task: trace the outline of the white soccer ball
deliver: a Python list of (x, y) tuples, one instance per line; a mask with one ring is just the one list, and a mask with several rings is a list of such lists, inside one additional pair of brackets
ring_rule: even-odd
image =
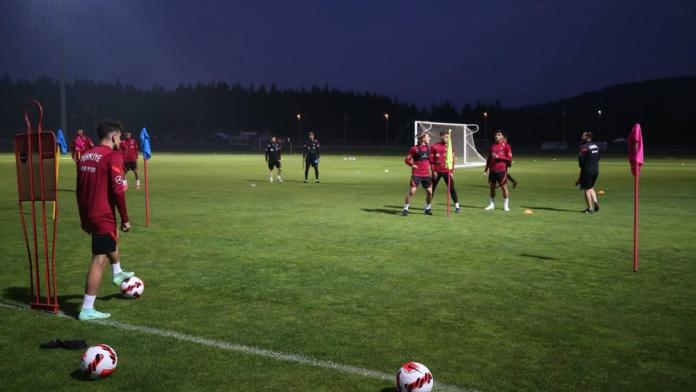
[(115, 370), (118, 360), (115, 351), (109, 346), (105, 344), (100, 344), (88, 348), (86, 352), (82, 354), (80, 368), (84, 375), (92, 379), (102, 379), (111, 375)]
[(144, 282), (137, 277), (134, 276), (127, 279), (123, 280), (120, 286), (121, 293), (128, 298), (137, 298), (141, 297), (144, 291)]
[(408, 362), (401, 367), (397, 373), (396, 380), (396, 384), (397, 392), (429, 392), (432, 390), (434, 383), (433, 376), (427, 367), (420, 363), (416, 362)]

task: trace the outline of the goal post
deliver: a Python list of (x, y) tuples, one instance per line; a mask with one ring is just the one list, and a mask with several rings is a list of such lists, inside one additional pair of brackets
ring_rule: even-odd
[(455, 168), (461, 168), (485, 166), (486, 162), (485, 158), (478, 152), (475, 145), (473, 136), (479, 129), (477, 124), (439, 123), (440, 122), (415, 121), (414, 126), (414, 144), (417, 144), (417, 136), (424, 132), (428, 133), (431, 137), (431, 143), (436, 143), (439, 139), (439, 135), (441, 131), (447, 131), (451, 130), (451, 141), (454, 154), (456, 158), (455, 164)]

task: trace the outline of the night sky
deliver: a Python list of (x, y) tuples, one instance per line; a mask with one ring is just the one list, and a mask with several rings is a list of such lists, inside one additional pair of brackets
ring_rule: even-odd
[[(64, 0), (63, 12), (67, 77), (112, 81), (118, 79), (147, 89), (156, 83), (171, 88), (182, 82), (221, 80), (246, 84), (275, 83), (280, 87), (308, 87), (315, 85), (381, 93), (423, 105), (449, 100), (457, 105), (498, 100), (507, 106), (540, 103), (623, 82), (696, 74), (696, 1), (594, 1), (590, 0), (428, 1), (330, 1), (220, 1)], [(41, 75), (60, 76), (60, 0), (1, 0), (0, 5), (0, 73), (9, 72), (13, 78), (33, 79)]]

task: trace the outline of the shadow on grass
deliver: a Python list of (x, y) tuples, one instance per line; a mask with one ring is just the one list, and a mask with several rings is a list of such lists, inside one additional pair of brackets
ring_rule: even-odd
[(99, 381), (96, 379), (92, 379), (84, 375), (84, 373), (79, 369), (77, 369), (70, 373), (70, 377), (76, 380), (88, 382)]
[(397, 387), (388, 387), (380, 390), (380, 392), (398, 392), (396, 388)]
[[(58, 303), (61, 310), (67, 315), (77, 317), (81, 308), (83, 297), (83, 295), (62, 295), (58, 294)], [(28, 287), (10, 287), (3, 290), (2, 298), (18, 303), (28, 304), (34, 300), (33, 295)], [(120, 294), (114, 293), (112, 294), (99, 297), (97, 299), (101, 301), (109, 301), (113, 299), (117, 299), (128, 300)]]
[(518, 256), (522, 257), (533, 258), (541, 260), (559, 260), (559, 258), (546, 256), (541, 255), (527, 254), (518, 254)]
[(74, 189), (69, 189), (59, 188), (58, 191), (61, 192), (67, 192), (74, 193), (77, 191)]
[(375, 213), (379, 213), (391, 215), (399, 215), (401, 210), (401, 208), (398, 209), (400, 210), (381, 208), (370, 209), (366, 208), (362, 208), (361, 210), (365, 212)]
[(544, 210), (548, 211), (567, 212), (582, 213), (582, 211), (578, 210), (562, 209), (550, 207), (540, 207), (526, 206), (522, 206), (522, 208), (525, 208), (533, 210)]
[[(246, 179), (245, 181), (249, 183), (253, 183), (257, 184), (264, 183), (270, 183), (267, 177), (264, 179)], [(283, 183), (302, 183), (305, 181), (301, 180), (289, 180), (285, 179), (284, 178)], [(277, 183), (277, 180), (274, 180), (274, 183)], [(310, 181), (314, 182), (314, 179)]]

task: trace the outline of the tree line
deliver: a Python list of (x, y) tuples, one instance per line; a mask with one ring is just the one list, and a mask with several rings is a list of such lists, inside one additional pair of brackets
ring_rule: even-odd
[[(128, 129), (135, 132), (146, 126), (153, 137), (174, 144), (209, 144), (215, 133), (234, 135), (244, 132), (258, 132), (294, 139), (310, 130), (317, 132), (324, 144), (371, 145), (407, 145), (413, 141), (413, 122), (417, 120), (479, 124), (480, 131), (476, 138), (489, 138), (496, 129), (505, 129), (513, 141), (534, 143), (566, 139), (574, 144), (580, 131), (589, 130), (599, 134), (601, 140), (611, 140), (626, 135), (634, 122), (641, 121), (646, 132), (646, 139), (661, 142), (694, 141), (693, 128), (696, 123), (695, 77), (636, 83), (612, 87), (599, 91), (545, 104), (515, 108), (504, 107), (501, 102), (466, 104), (459, 108), (447, 101), (423, 107), (381, 94), (316, 86), (306, 89), (280, 89), (275, 84), (245, 86), (223, 82), (183, 84), (171, 89), (155, 86), (149, 89), (140, 89), (122, 81), (101, 82), (79, 79), (67, 83), (67, 135), (72, 135), (78, 126), (91, 131), (101, 118), (116, 118), (122, 120)], [(55, 129), (60, 128), (60, 90), (58, 81), (44, 77), (31, 81), (13, 79), (8, 73), (0, 79), (0, 138), (8, 138), (24, 128), (23, 111), (25, 103), (31, 99), (38, 99), (45, 107), (44, 128)]]

